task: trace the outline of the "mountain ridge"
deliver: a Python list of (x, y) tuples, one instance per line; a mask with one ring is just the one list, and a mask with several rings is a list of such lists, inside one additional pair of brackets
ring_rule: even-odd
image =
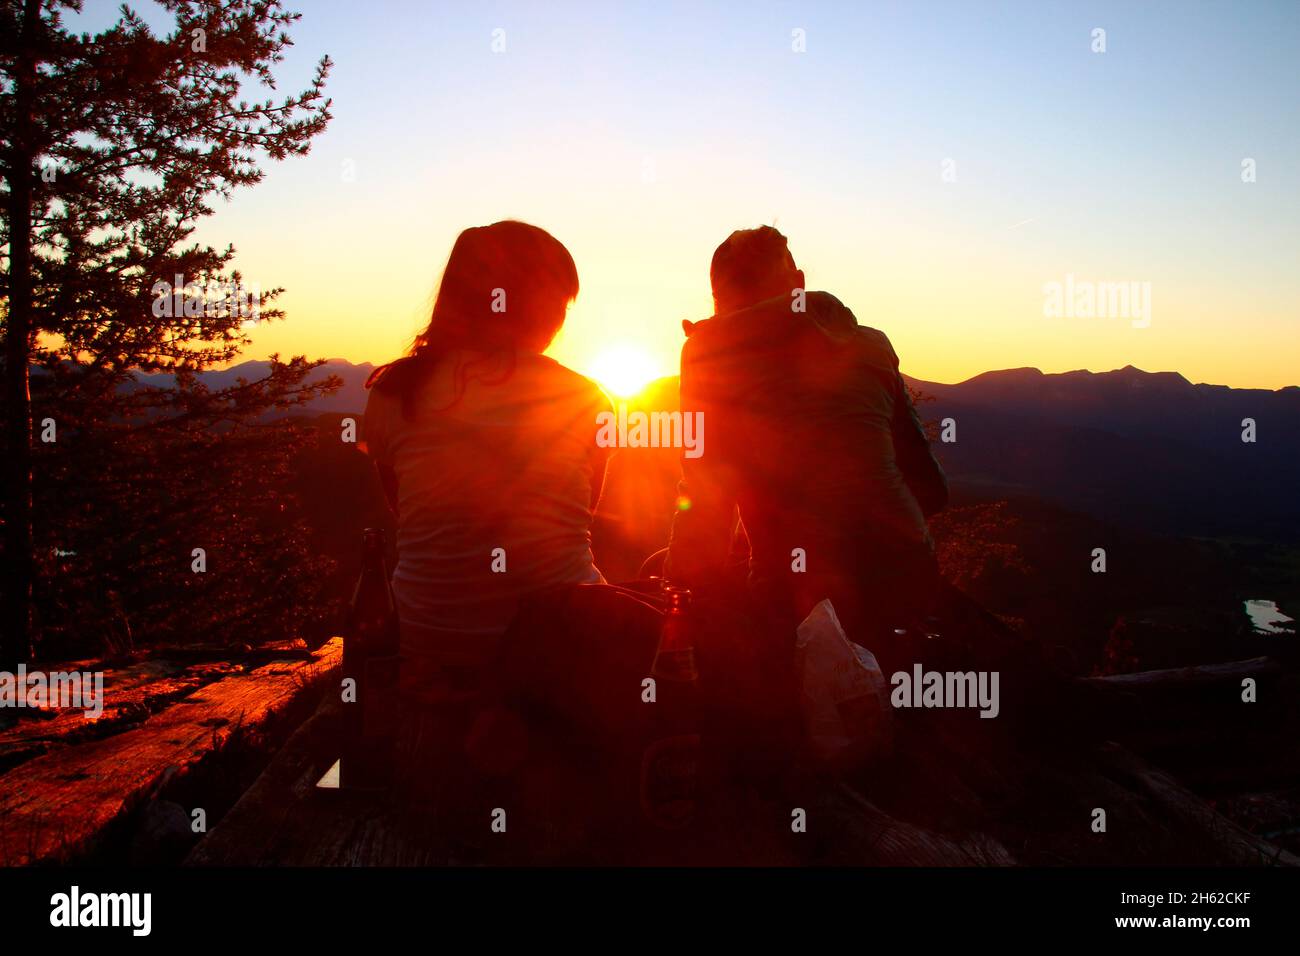
[[(988, 370), (955, 383), (943, 383), (903, 374), (904, 381), (928, 395), (937, 397), (961, 390), (969, 394), (974, 389), (1003, 388), (1050, 388), (1059, 384), (1067, 385), (1124, 383), (1129, 389), (1157, 386), (1169, 390), (1227, 392), (1242, 394), (1283, 395), (1300, 397), (1300, 385), (1289, 385), (1276, 389), (1231, 386), (1209, 383), (1193, 383), (1178, 371), (1146, 371), (1130, 364), (1120, 368), (1103, 371), (1080, 369), (1049, 373), (1033, 366)], [(376, 366), (372, 362), (355, 363), (340, 357), (326, 358), (316, 375), (337, 374), (344, 378), (344, 386), (337, 394), (345, 404), (350, 384), (357, 381), (362, 385)], [(247, 377), (254, 372), (265, 373), (269, 366), (268, 360), (248, 359), (225, 368), (202, 373), (200, 378), (208, 383), (233, 382), (240, 376)], [(352, 392), (352, 405), (345, 409), (335, 409), (336, 402), (329, 402), (330, 408), (317, 409), (361, 411), (364, 407), (364, 389)], [(144, 384), (161, 384), (170, 378), (167, 373), (137, 375), (137, 380)], [(672, 381), (677, 377), (670, 374), (654, 382)]]
[[(950, 441), (936, 440), (933, 447), (954, 485), (998, 496), (1025, 495), (1154, 531), (1214, 537), (1240, 535), (1275, 540), (1300, 539), (1300, 388), (1242, 389), (1189, 381), (1178, 372), (1147, 372), (1131, 365), (1105, 372), (1082, 370), (1049, 374), (1035, 368), (993, 370), (952, 385), (903, 376), (921, 395), (920, 416), (935, 424), (951, 423)], [(375, 365), (332, 358), (312, 373), (314, 378), (334, 374), (344, 380), (341, 389), (291, 413), (361, 415), (365, 406), (365, 382)], [(651, 382), (629, 405), (648, 410), (678, 408), (676, 375)], [(201, 376), (213, 388), (264, 372), (269, 363), (252, 360)], [(161, 384), (167, 376), (140, 376), (143, 384)]]

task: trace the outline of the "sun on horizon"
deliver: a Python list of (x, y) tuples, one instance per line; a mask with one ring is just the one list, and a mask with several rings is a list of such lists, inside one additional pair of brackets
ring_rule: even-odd
[(587, 370), (587, 374), (616, 397), (629, 398), (639, 393), (652, 381), (662, 374), (647, 350), (633, 344), (620, 344), (605, 349), (597, 354)]

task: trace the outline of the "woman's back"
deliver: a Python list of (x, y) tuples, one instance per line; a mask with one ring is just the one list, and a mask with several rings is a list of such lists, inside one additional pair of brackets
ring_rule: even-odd
[(489, 358), (459, 349), (446, 354), (407, 398), (378, 386), (372, 390), (365, 418), (364, 435), (371, 455), (395, 474), (398, 512), (398, 562), (392, 579), (403, 631), (403, 656), (475, 665), (490, 656), (523, 595), (552, 585), (601, 581), (589, 548), (594, 482), (600, 482), (606, 452), (595, 445), (596, 415), (611, 405), (595, 384), (544, 356), (523, 351)]

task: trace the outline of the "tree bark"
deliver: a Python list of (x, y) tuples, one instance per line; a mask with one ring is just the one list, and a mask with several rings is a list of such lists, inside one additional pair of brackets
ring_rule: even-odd
[(4, 390), (5, 402), (4, 605), (0, 647), (0, 667), (7, 668), (32, 657), (31, 602), (34, 571), (32, 529), (31, 410), (29, 364), (33, 330), (31, 249), (32, 241), (32, 191), (36, 153), (32, 123), (37, 70), (37, 41), (41, 25), (39, 0), (25, 0), (15, 80), (15, 128), (7, 165), (9, 184), (8, 218), (10, 247), (9, 294), (5, 347)]

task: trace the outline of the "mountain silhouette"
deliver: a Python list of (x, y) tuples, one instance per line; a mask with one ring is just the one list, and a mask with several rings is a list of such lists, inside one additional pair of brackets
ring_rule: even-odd
[[(1045, 373), (1034, 367), (985, 372), (955, 385), (904, 377), (924, 396), (920, 415), (929, 421), (953, 420), (956, 441), (936, 441), (936, 451), (954, 484), (983, 495), (1035, 497), (1147, 530), (1190, 535), (1242, 535), (1273, 540), (1295, 540), (1300, 528), (1300, 388), (1248, 389), (1193, 383), (1177, 372), (1149, 372), (1130, 366), (1112, 371)], [(293, 413), (361, 414), (366, 404), (364, 384), (374, 365), (330, 358), (314, 375), (338, 375), (344, 383), (337, 392)], [(673, 471), (671, 450), (625, 451), (616, 471), (631, 476), (640, 468), (652, 470), (639, 483), (663, 484)], [(668, 377), (651, 384), (630, 406), (666, 410), (676, 408), (676, 377)], [(265, 375), (267, 362), (249, 361), (201, 376), (212, 388)], [(1255, 442), (1242, 441), (1245, 419), (1254, 421)], [(139, 376), (145, 384), (165, 384), (165, 375)], [(671, 482), (662, 493), (671, 502)]]
[[(1128, 366), (1109, 372), (1076, 371), (1049, 375), (1032, 368), (988, 372), (955, 385), (909, 380), (929, 400), (921, 405), (924, 418), (952, 419), (956, 441), (938, 443), (937, 450), (951, 478), (990, 491), (1031, 494), (1151, 530), (1202, 535), (1242, 534), (1276, 540), (1293, 539), (1300, 527), (1300, 389), (1290, 387), (1274, 391), (1192, 383), (1176, 372), (1148, 372)], [(1243, 441), (1248, 422), (1254, 422), (1254, 441)]]
[[(375, 366), (371, 363), (354, 364), (344, 359), (334, 358), (327, 360), (307, 377), (307, 382), (316, 382), (334, 374), (342, 380), (342, 386), (336, 391), (297, 409), (293, 413), (360, 413), (365, 409), (366, 397), (364, 385)], [(253, 381), (269, 374), (270, 363), (262, 360), (249, 360), (218, 370), (209, 370), (199, 374), (198, 379), (212, 389), (225, 388), (236, 384), (240, 378)], [(144, 386), (169, 387), (173, 377), (168, 373), (136, 374), (135, 380)]]

